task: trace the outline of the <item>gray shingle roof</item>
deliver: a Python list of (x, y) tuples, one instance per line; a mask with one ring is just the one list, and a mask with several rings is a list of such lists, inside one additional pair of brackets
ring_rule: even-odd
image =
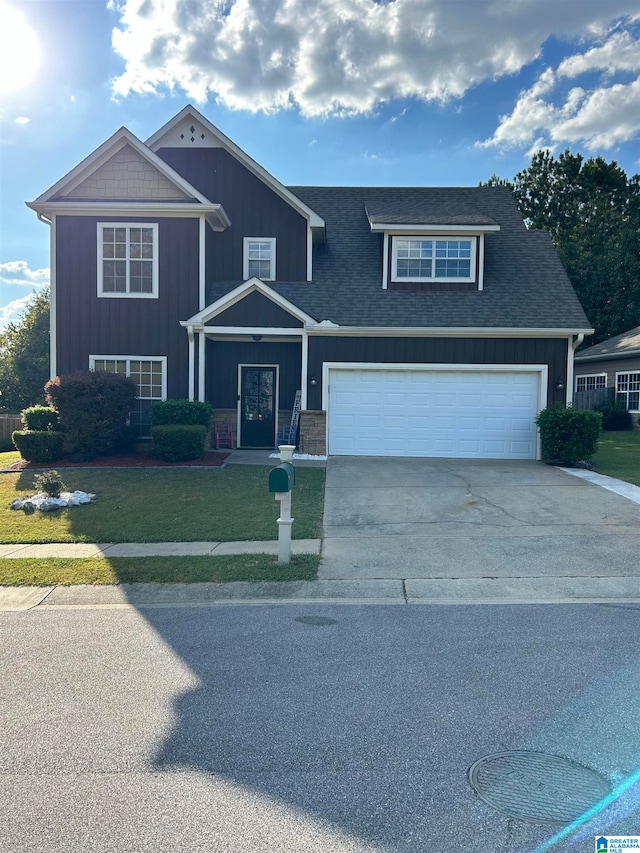
[(599, 357), (617, 357), (632, 356), (640, 353), (640, 325), (634, 328), (591, 347), (577, 354), (575, 358), (576, 362), (592, 360)]
[[(289, 187), (291, 191), (326, 220), (326, 242), (314, 248), (313, 282), (269, 283), (272, 287), (318, 321), (326, 319), (343, 326), (392, 327), (560, 328), (587, 330), (590, 326), (547, 233), (526, 230), (508, 187), (445, 188), (367, 187)], [(499, 223), (500, 232), (486, 234), (484, 288), (482, 292), (400, 292), (382, 289), (382, 234), (371, 232), (367, 210), (386, 215), (394, 211), (398, 217), (406, 210), (411, 218), (417, 214), (467, 218), (472, 214), (483, 221), (475, 224)], [(209, 303), (220, 297), (238, 282), (213, 284), (208, 295)]]

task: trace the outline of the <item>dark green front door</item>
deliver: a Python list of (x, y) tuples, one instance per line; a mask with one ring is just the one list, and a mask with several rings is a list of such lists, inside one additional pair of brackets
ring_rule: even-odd
[(276, 368), (272, 366), (242, 366), (241, 370), (240, 385), (240, 441), (242, 447), (275, 447)]

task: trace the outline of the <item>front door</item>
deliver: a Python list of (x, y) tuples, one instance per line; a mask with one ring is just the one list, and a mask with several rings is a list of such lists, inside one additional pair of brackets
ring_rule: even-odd
[(253, 366), (240, 366), (240, 447), (275, 447), (276, 417), (277, 368), (273, 366)]

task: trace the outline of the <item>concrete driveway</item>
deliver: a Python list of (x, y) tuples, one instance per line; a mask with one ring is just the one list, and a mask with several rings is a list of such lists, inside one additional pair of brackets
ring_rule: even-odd
[(333, 457), (328, 460), (325, 497), (323, 550), (319, 577), (323, 579), (420, 578), (630, 577), (637, 575), (640, 550), (640, 505), (541, 462), (521, 461), (353, 457)]

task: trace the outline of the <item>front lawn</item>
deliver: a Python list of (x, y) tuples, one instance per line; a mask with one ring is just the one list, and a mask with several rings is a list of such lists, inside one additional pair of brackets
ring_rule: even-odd
[(640, 486), (640, 430), (604, 432), (600, 436), (597, 453), (591, 458), (597, 472), (629, 482)]
[[(214, 541), (276, 540), (279, 505), (268, 491), (268, 466), (230, 466), (224, 469), (101, 469), (95, 468), (61, 469), (60, 473), (68, 489), (96, 493), (97, 501), (89, 505), (65, 509), (55, 513), (35, 513), (30, 515), (8, 509), (15, 497), (24, 497), (34, 492), (33, 473), (0, 473), (0, 543)], [(293, 539), (318, 538), (321, 530), (324, 469), (297, 467), (296, 484), (292, 497)]]
[(24, 559), (10, 558), (0, 559), (0, 585), (12, 586), (33, 585), (111, 584), (144, 582), (167, 583), (263, 581), (315, 580), (319, 561), (319, 555), (294, 555), (289, 564), (278, 564), (276, 557), (264, 554), (243, 554), (228, 556), (165, 557), (133, 558), (76, 558)]

